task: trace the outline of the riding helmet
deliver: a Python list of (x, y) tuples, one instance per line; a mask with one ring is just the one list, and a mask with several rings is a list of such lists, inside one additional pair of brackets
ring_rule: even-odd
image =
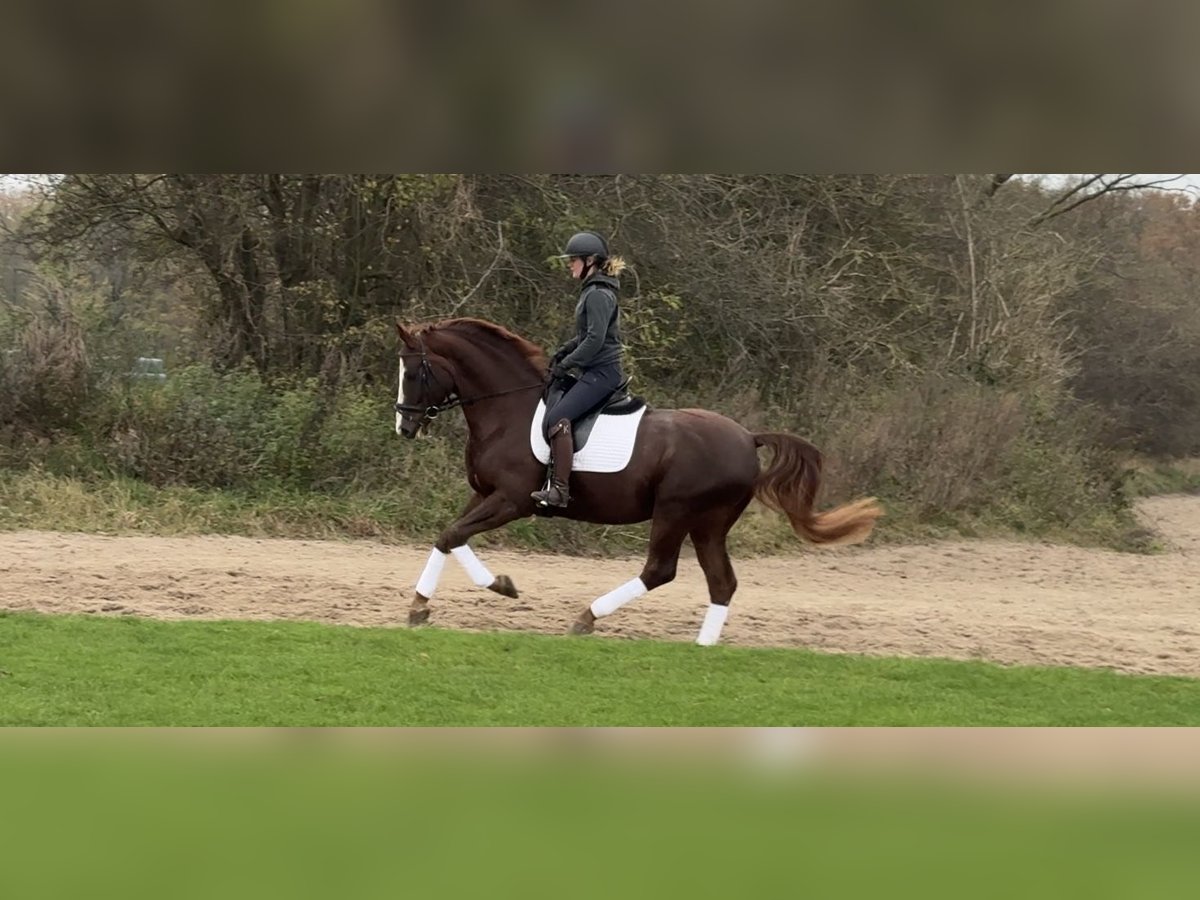
[(609, 255), (608, 247), (605, 239), (595, 232), (585, 231), (573, 235), (568, 241), (562, 258), (569, 258), (595, 256), (601, 259), (607, 259)]

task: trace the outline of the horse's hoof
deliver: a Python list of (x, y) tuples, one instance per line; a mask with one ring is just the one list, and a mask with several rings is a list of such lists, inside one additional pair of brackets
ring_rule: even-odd
[(428, 621), (430, 614), (430, 609), (427, 605), (410, 609), (408, 621), (410, 627), (414, 627), (422, 625)]
[(515, 599), (519, 599), (519, 594), (511, 578), (506, 575), (500, 575), (495, 577), (494, 581), (489, 587), (490, 590), (508, 598)]
[(594, 632), (595, 615), (590, 610), (586, 610), (571, 626), (568, 632), (571, 635), (588, 635)]

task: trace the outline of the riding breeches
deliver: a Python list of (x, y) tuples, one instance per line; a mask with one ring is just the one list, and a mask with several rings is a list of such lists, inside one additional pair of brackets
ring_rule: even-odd
[(586, 370), (561, 399), (547, 410), (543, 423), (543, 431), (549, 441), (549, 433), (553, 426), (563, 419), (568, 419), (573, 423), (593, 410), (607, 399), (620, 384), (622, 379), (622, 373), (619, 365), (608, 365)]

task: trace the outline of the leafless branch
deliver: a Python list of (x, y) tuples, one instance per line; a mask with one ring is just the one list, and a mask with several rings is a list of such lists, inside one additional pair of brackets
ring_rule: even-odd
[(456, 313), (465, 306), (491, 275), (505, 254), (506, 248), (503, 230), (503, 223), (497, 223), (497, 232), (498, 246), (496, 254), (492, 261), (480, 278), (467, 294), (460, 299), (451, 309), (452, 314)]
[(1180, 179), (1182, 175), (1174, 175), (1164, 178), (1154, 178), (1135, 180), (1137, 176), (1133, 174), (1119, 174), (1108, 176), (1104, 174), (1096, 174), (1086, 178), (1054, 199), (1046, 209), (1029, 219), (1025, 227), (1035, 227), (1045, 222), (1069, 212), (1090, 201), (1102, 196), (1119, 192), (1157, 188), (1162, 188)]

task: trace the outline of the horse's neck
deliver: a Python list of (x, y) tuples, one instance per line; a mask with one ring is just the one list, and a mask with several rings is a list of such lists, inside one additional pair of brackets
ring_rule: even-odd
[(453, 347), (439, 348), (439, 352), (454, 364), (459, 397), (468, 401), (463, 407), (468, 426), (474, 434), (481, 434), (509, 425), (515, 426), (536, 407), (539, 394), (535, 386), (540, 387), (540, 377), (534, 366), (514, 354), (511, 361), (506, 354), (502, 365), (495, 365), (495, 358), (486, 355), (486, 351), (465, 354), (457, 344)]
[(487, 355), (487, 351), (465, 352), (459, 345), (438, 350), (454, 364), (460, 396), (481, 396), (522, 386), (538, 381), (537, 370), (522, 357), (507, 354), (498, 364), (496, 358)]

